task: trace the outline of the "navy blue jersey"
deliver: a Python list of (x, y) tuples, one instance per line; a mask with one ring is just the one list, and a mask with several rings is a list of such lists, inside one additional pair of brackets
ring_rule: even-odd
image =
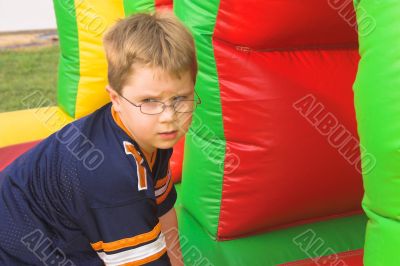
[(20, 157), (0, 173), (0, 265), (119, 265), (170, 265), (165, 242), (158, 219), (172, 208), (176, 199), (176, 193), (172, 181), (169, 166), (172, 149), (157, 150), (152, 163), (148, 162), (137, 144), (116, 119), (110, 103), (92, 114), (68, 125), (41, 142), (35, 147)]

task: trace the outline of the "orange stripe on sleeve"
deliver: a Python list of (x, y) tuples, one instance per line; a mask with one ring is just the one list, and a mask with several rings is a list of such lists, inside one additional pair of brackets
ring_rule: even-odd
[(167, 250), (165, 247), (164, 249), (159, 252), (144, 259), (133, 262), (127, 263), (122, 265), (127, 266), (133, 266), (146, 264), (150, 262), (154, 261), (160, 258)]
[(168, 181), (168, 179), (171, 173), (170, 168), (170, 162), (168, 165), (168, 168), (166, 176), (161, 179), (157, 180), (155, 187), (157, 189), (158, 189), (165, 185)]
[(167, 175), (161, 179), (157, 180), (155, 187), (157, 189), (161, 188), (163, 186), (167, 183), (169, 176), (168, 172)]
[(173, 186), (173, 181), (171, 180), (168, 185), (168, 187), (166, 191), (160, 196), (156, 199), (156, 202), (157, 204), (161, 204), (167, 197)]
[(116, 251), (117, 250), (129, 247), (133, 247), (155, 239), (157, 238), (161, 231), (161, 226), (159, 222), (150, 232), (144, 233), (130, 238), (126, 238), (111, 242), (103, 243), (105, 242), (101, 241), (95, 243), (91, 243), (92, 248), (96, 251), (100, 251), (102, 250), (106, 252)]

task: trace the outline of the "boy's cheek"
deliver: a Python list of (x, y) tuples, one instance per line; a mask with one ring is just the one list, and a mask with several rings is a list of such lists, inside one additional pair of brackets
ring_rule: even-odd
[(189, 116), (188, 114), (186, 118), (185, 116), (182, 124), (185, 132), (187, 132), (187, 131), (190, 126), (192, 122), (192, 117), (193, 117), (191, 113)]
[(178, 131), (179, 131), (180, 135), (179, 137), (181, 137), (187, 133), (189, 129), (191, 124), (191, 120), (187, 120), (189, 121), (185, 121), (185, 123), (181, 125)]

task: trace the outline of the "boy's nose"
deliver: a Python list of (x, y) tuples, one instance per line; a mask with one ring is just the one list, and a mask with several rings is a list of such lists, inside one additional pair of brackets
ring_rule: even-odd
[(170, 106), (165, 106), (165, 107), (164, 111), (160, 114), (160, 121), (163, 122), (167, 122), (175, 120), (176, 113), (174, 108), (171, 104)]

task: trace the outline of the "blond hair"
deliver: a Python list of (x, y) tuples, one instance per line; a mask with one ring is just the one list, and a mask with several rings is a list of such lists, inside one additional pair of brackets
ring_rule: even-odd
[(103, 40), (108, 64), (108, 81), (110, 86), (115, 90), (120, 93), (129, 75), (134, 74), (133, 66), (137, 64), (152, 67), (158, 67), (179, 78), (182, 74), (189, 70), (195, 83), (197, 68), (195, 47), (192, 35), (186, 27), (169, 11), (162, 11), (149, 14), (139, 13), (118, 21), (105, 35)]

